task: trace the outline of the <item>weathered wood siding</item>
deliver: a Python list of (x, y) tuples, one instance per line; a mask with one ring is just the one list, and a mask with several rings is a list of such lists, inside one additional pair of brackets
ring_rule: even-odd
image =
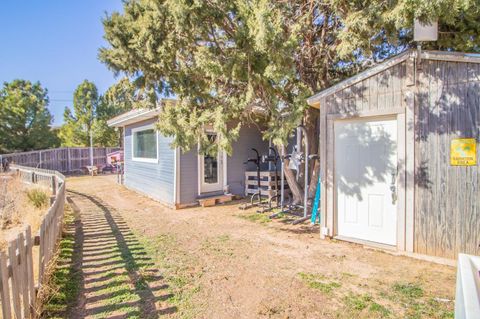
[(153, 163), (141, 162), (132, 160), (132, 128), (141, 127), (155, 122), (156, 118), (142, 122), (136, 123), (125, 128), (125, 186), (147, 195), (158, 200), (171, 205), (175, 205), (174, 193), (175, 173), (175, 150), (170, 147), (172, 140), (170, 137), (165, 137), (158, 133), (158, 163)]
[[(334, 211), (335, 207), (334, 199), (333, 160), (334, 145), (330, 136), (334, 124), (329, 115), (341, 115), (346, 118), (377, 111), (400, 108), (407, 110), (408, 96), (415, 96), (412, 100), (414, 115), (405, 122), (407, 135), (413, 131), (412, 148), (407, 147), (406, 158), (407, 162), (414, 157), (413, 171), (401, 178), (401, 182), (413, 180), (412, 186), (406, 185), (406, 191), (413, 189), (414, 200), (407, 196), (407, 214), (413, 210), (413, 235), (405, 240), (413, 240), (413, 250), (418, 253), (441, 257), (456, 258), (459, 252), (480, 255), (480, 169), (478, 161), (480, 150), (478, 143), (480, 139), (480, 63), (454, 62), (423, 59), (421, 69), (415, 70), (413, 61), (407, 60), (324, 98), (320, 108), (321, 131), (320, 142), (324, 144), (321, 153), (323, 186), (327, 191), (322, 193), (322, 210), (327, 216), (324, 226), (333, 228)], [(477, 165), (468, 167), (450, 166), (450, 143), (453, 138), (477, 138)], [(410, 62), (415, 73), (415, 78), (413, 71), (407, 74), (407, 64)]]
[(397, 108), (404, 107), (405, 102), (402, 97), (405, 84), (406, 63), (403, 62), (389, 68), (383, 72), (377, 74), (355, 84), (327, 97), (326, 102), (327, 107), (325, 111), (327, 115), (336, 114), (340, 114), (354, 116), (358, 113), (393, 108)]
[(416, 124), (415, 163), (416, 170), (415, 197), (415, 235), (414, 246), (416, 252), (430, 255), (454, 258), (461, 252), (480, 255), (480, 172), (479, 165), (468, 167), (450, 166), (450, 141), (454, 138), (476, 138), (478, 143), (480, 136), (480, 64), (423, 60), (422, 70), (418, 72), (418, 91), (415, 104)]

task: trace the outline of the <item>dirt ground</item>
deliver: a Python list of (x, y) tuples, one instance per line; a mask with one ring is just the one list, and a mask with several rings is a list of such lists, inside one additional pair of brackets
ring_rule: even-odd
[(252, 210), (240, 211), (238, 202), (210, 208), (169, 209), (159, 203), (116, 184), (113, 176), (71, 178), (67, 180), (68, 194), (80, 211), (75, 247), (82, 273), (82, 278), (78, 301), (69, 313), (71, 318), (119, 318), (136, 317), (140, 318), (164, 316), (174, 318), (453, 318), (455, 275), (454, 268), (371, 250), (350, 243), (320, 240), (318, 226), (304, 225), (292, 226), (284, 220), (270, 220)]
[[(0, 250), (4, 249), (8, 246), (8, 242), (14, 239), (29, 225), (33, 234), (37, 233), (44, 215), (48, 209), (50, 190), (40, 185), (28, 185), (24, 183), (17, 177), (10, 173), (0, 173)], [(28, 197), (27, 192), (36, 191), (36, 194), (43, 195), (42, 199), (44, 202), (42, 207), (35, 207), (32, 201)]]

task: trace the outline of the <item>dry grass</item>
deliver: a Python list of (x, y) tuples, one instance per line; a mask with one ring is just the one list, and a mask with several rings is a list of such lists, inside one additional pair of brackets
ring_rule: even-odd
[(9, 240), (14, 239), (18, 232), (29, 224), (34, 234), (38, 231), (43, 216), (48, 210), (50, 191), (46, 188), (38, 186), (33, 186), (22, 183), (20, 179), (11, 175), (0, 175), (0, 249), (4, 249), (7, 245)]
[(36, 311), (39, 318), (66, 318), (68, 307), (72, 305), (78, 296), (78, 292), (81, 285), (81, 271), (78, 267), (77, 263), (79, 258), (78, 251), (75, 251), (75, 213), (69, 205), (65, 205), (64, 227), (58, 250), (47, 267), (44, 279), (47, 281), (42, 284), (38, 294), (39, 302)]

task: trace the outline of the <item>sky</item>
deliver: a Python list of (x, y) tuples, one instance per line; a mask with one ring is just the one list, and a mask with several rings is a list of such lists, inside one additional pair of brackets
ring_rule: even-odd
[(97, 58), (99, 48), (108, 45), (103, 38), (103, 28), (101, 20), (108, 13), (122, 10), (122, 0), (0, 0), (0, 83), (7, 82), (17, 79), (24, 79), (34, 82), (39, 81), (43, 87), (48, 89), (50, 102), (48, 107), (54, 118), (54, 126), (63, 124), (63, 113), (65, 106), (72, 106), (73, 94), (74, 90), (83, 80), (87, 79), (95, 83), (101, 93), (116, 82), (113, 73), (103, 64)]

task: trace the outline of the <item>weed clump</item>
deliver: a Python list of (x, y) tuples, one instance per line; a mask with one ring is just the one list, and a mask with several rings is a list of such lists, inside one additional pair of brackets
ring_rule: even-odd
[(412, 283), (395, 283), (393, 286), (393, 290), (399, 294), (407, 298), (413, 298), (411, 299), (422, 297), (424, 294), (422, 287), (416, 284)]
[(27, 191), (27, 197), (29, 201), (35, 208), (39, 209), (48, 207), (49, 202), (49, 198), (45, 191), (41, 189), (37, 188), (35, 188)]
[(303, 282), (307, 284), (309, 286), (308, 287), (319, 290), (324, 293), (329, 294), (335, 289), (341, 287), (341, 284), (337, 282), (333, 281), (328, 281), (326, 277), (322, 275), (318, 275), (307, 273), (300, 272), (299, 275)]
[(384, 306), (376, 302), (371, 295), (367, 294), (358, 294), (350, 292), (349, 294), (345, 296), (343, 300), (348, 312), (349, 312), (352, 317), (373, 318), (387, 318), (391, 316), (391, 311)]
[(32, 233), (38, 232), (42, 219), (48, 208), (49, 204), (49, 190), (38, 185), (30, 185), (23, 183), (19, 177), (9, 174), (0, 174), (0, 251), (6, 247), (9, 241), (15, 238), (19, 231), (30, 224)]

